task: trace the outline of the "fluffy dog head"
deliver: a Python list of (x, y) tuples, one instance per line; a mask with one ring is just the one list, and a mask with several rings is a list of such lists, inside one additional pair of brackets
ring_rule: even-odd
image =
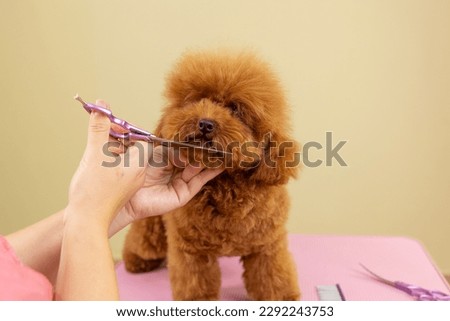
[(179, 61), (167, 79), (165, 95), (168, 102), (156, 132), (165, 138), (191, 142), (200, 142), (205, 146), (214, 147), (218, 149), (232, 151), (232, 158), (219, 163), (231, 172), (236, 171), (244, 172), (249, 180), (262, 181), (268, 184), (277, 184), (284, 183), (292, 176), (296, 175), (298, 145), (289, 136), (286, 102), (278, 80), (267, 64), (251, 53), (246, 52), (238, 53), (216, 51), (214, 52), (193, 52), (185, 54)]

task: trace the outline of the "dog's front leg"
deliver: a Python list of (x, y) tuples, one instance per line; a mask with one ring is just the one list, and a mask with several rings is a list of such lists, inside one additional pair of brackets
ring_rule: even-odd
[(216, 256), (202, 255), (194, 255), (186, 253), (177, 248), (171, 248), (169, 245), (169, 256), (168, 265), (173, 297), (174, 300), (218, 300), (221, 282), (220, 270)]
[(284, 238), (266, 247), (263, 251), (242, 257), (243, 264), (245, 269), (244, 276), (245, 285), (249, 296), (252, 300), (262, 300), (266, 301), (283, 300), (300, 300), (300, 295), (295, 266), (287, 247), (287, 243), (285, 238)]

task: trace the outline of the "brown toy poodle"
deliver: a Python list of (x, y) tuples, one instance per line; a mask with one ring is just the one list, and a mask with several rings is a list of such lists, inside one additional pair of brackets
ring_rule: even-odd
[(255, 300), (296, 300), (300, 298), (295, 266), (288, 249), (285, 225), (289, 208), (289, 200), (285, 185), (297, 172), (298, 144), (289, 136), (288, 111), (284, 95), (277, 78), (267, 64), (250, 52), (213, 51), (188, 53), (183, 56), (169, 75), (165, 94), (168, 102), (155, 134), (168, 139), (176, 138), (188, 142), (199, 141), (205, 145), (232, 152), (232, 157), (218, 164), (226, 170), (207, 184), (187, 205), (161, 217), (153, 217), (133, 223), (126, 239), (123, 256), (127, 270), (133, 272), (145, 272), (156, 268), (167, 258), (174, 300), (217, 300), (219, 296), (221, 276), (217, 259), (221, 256), (240, 256), (245, 270), (243, 277), (249, 298)]

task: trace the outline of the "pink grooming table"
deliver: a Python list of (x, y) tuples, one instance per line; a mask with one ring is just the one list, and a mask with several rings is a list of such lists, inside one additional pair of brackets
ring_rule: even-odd
[[(319, 300), (316, 289), (316, 285), (333, 285), (339, 282), (346, 300), (362, 300), (371, 301), (394, 300), (413, 300), (409, 295), (374, 280), (359, 266), (360, 262), (381, 276), (394, 280), (398, 280), (424, 287), (449, 293), (450, 287), (421, 244), (413, 239), (398, 237), (342, 236), (289, 235), (290, 250), (296, 262), (300, 286), (302, 293), (302, 300), (309, 301)], [(162, 268), (148, 273), (138, 274), (131, 274), (126, 271), (121, 261), (116, 267), (118, 281), (121, 300), (133, 300), (168, 301), (172, 299), (167, 268)], [(222, 274), (221, 300), (249, 300), (241, 277), (243, 269), (238, 257), (224, 257), (219, 260)]]

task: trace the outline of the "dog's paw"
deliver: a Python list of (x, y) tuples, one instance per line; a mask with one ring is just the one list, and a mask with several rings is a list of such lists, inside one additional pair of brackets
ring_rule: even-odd
[(299, 301), (301, 297), (300, 293), (297, 293), (293, 294), (286, 295), (280, 300), (285, 301)]
[(256, 301), (299, 301), (301, 297), (300, 293), (296, 291), (291, 291), (287, 292), (285, 291), (265, 291), (261, 289), (263, 291), (253, 291), (248, 293), (250, 299)]
[(175, 292), (173, 295), (174, 300), (177, 301), (218, 301), (219, 299), (219, 295), (217, 294), (205, 294), (185, 295), (177, 295)]
[(127, 253), (125, 254), (124, 255), (124, 261), (126, 270), (132, 273), (139, 273), (148, 272), (153, 270), (161, 266), (165, 259), (152, 259), (146, 260), (132, 253)]

